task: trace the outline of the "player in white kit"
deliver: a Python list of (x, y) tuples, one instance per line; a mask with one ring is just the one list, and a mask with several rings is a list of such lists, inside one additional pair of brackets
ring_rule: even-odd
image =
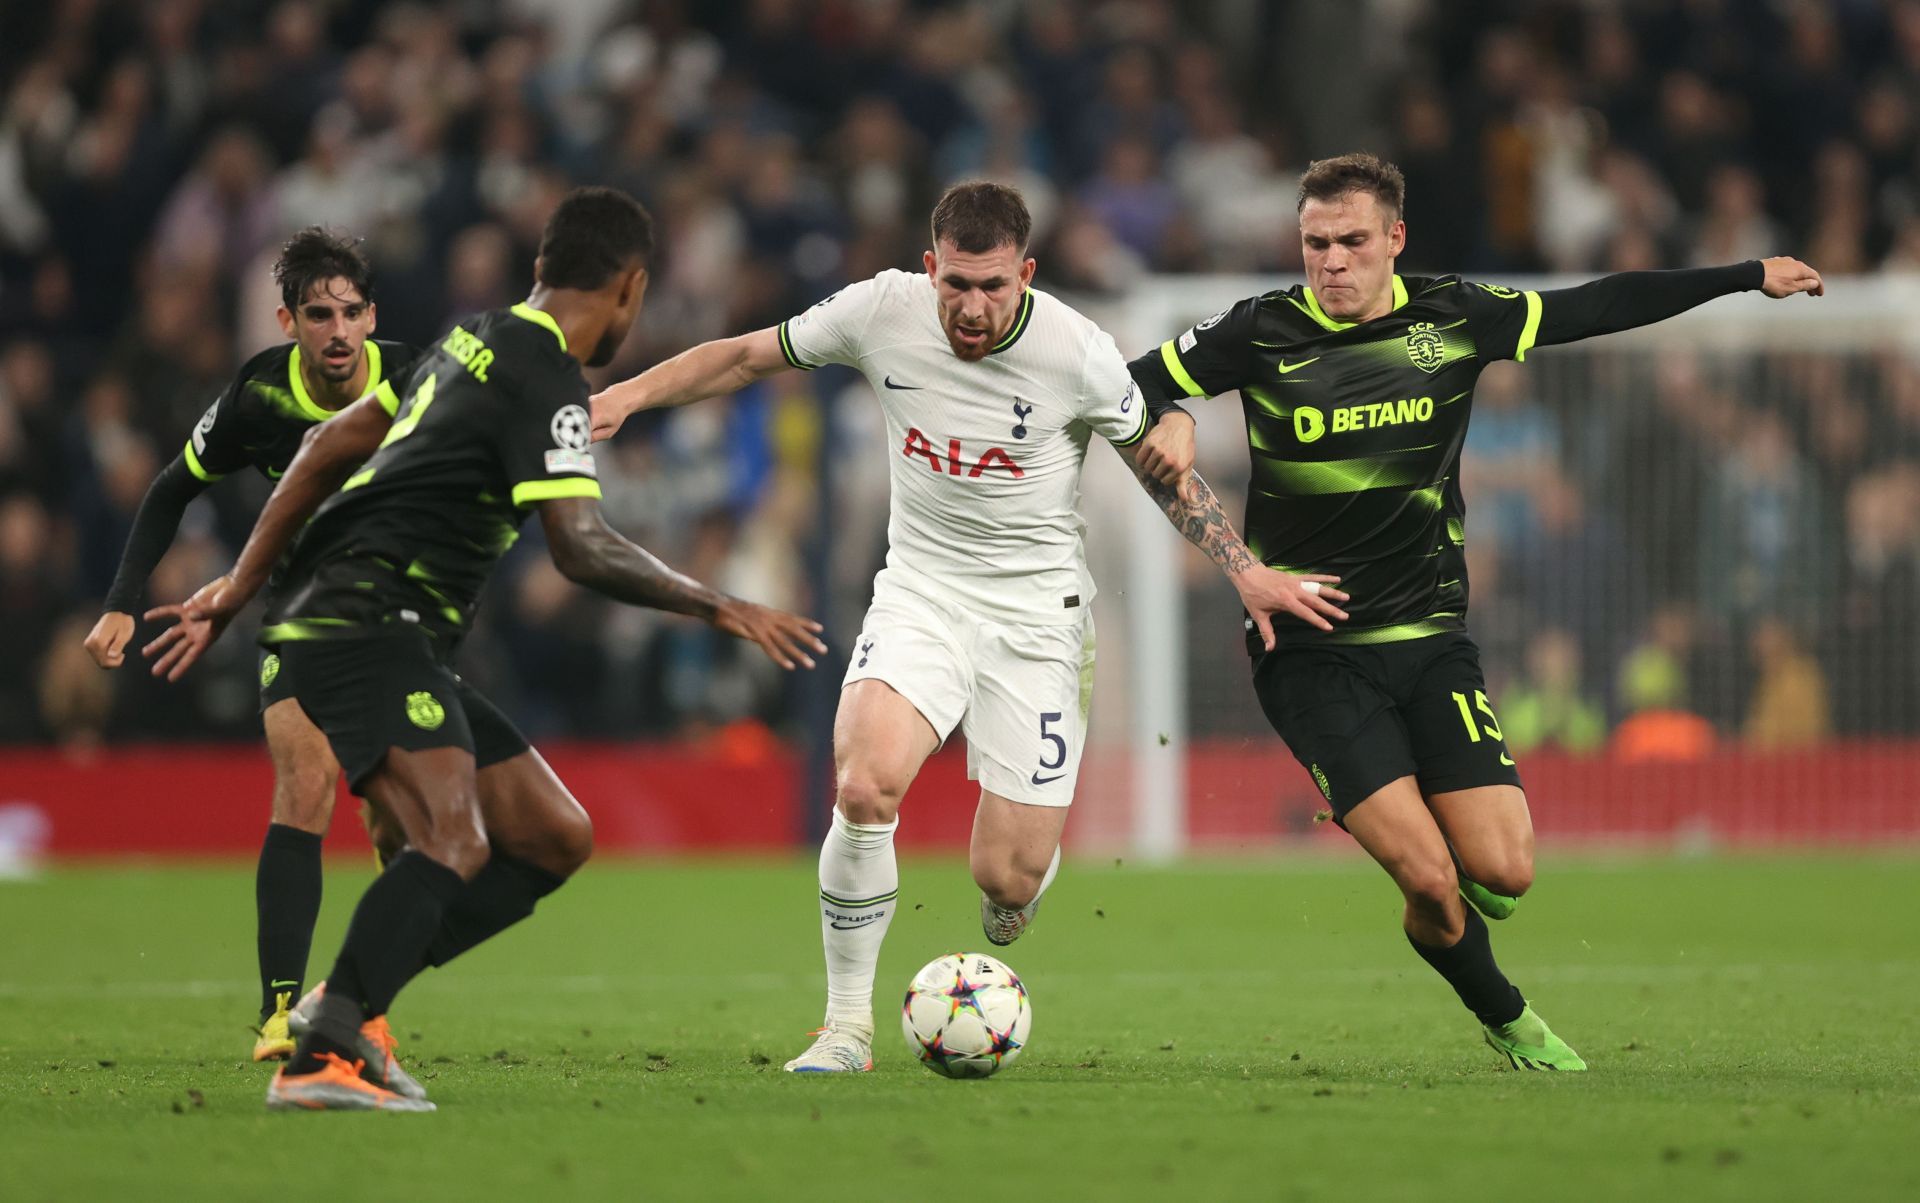
[(1004, 946), (1022, 934), (1059, 866), (1059, 845), (1082, 754), (1094, 660), (1093, 595), (1076, 507), (1081, 469), (1093, 434), (1113, 443), (1176, 526), (1226, 571), (1262, 631), (1280, 611), (1322, 627), (1344, 617), (1333, 577), (1295, 577), (1260, 565), (1247, 551), (1192, 465), (1192, 418), (1174, 405), (1147, 410), (1111, 337), (1062, 302), (1029, 287), (1036, 263), (1024, 254), (1031, 222), (1017, 191), (972, 182), (952, 187), (935, 208), (924, 273), (889, 271), (849, 286), (778, 327), (698, 346), (592, 398), (595, 438), (609, 437), (631, 411), (679, 405), (737, 389), (775, 372), (837, 363), (860, 369), (879, 396), (888, 426), (892, 493), (886, 562), (852, 654), (835, 722), (836, 804), (820, 860), (820, 901), (828, 974), (827, 1020), (809, 1049), (784, 1067), (791, 1072), (833, 1072), (871, 1069), (873, 971), (899, 892), (893, 841), (901, 799), (923, 763), (958, 726), (967, 738), (969, 775), (983, 786), (969, 853), (987, 939)]

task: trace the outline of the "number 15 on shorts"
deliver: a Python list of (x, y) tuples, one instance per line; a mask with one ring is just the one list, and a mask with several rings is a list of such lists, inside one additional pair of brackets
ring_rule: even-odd
[[(1481, 743), (1484, 735), (1504, 745), (1504, 735), (1495, 716), (1489, 699), (1484, 690), (1476, 690), (1474, 696), (1475, 707), (1485, 718), (1484, 725), (1477, 723), (1473, 710), (1469, 708), (1468, 697), (1462, 692), (1453, 690), (1452, 695), (1472, 743)], [(1515, 763), (1502, 745), (1500, 752), (1500, 764), (1511, 767)]]
[[(1042, 712), (1039, 716), (1039, 728), (1041, 743), (1037, 769), (1030, 779), (1032, 785), (1041, 785), (1065, 775), (1064, 770), (1067, 762), (1068, 748), (1065, 736), (1052, 729), (1054, 725), (1062, 723), (1064, 717), (1062, 712)], [(1046, 775), (1050, 771), (1054, 771), (1052, 776)]]

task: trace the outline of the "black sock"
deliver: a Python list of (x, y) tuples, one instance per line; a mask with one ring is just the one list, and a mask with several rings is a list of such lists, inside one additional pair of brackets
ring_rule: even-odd
[(257, 953), (262, 992), (261, 1015), (263, 1020), (277, 1010), (277, 995), (290, 993), (295, 1001), (301, 996), (311, 941), (322, 898), (322, 836), (275, 822), (269, 825), (261, 848), (256, 877)]
[(360, 1002), (337, 994), (330, 986), (319, 1002), (309, 1030), (300, 1040), (286, 1070), (289, 1076), (318, 1072), (326, 1066), (322, 1058), (330, 1053), (349, 1063), (359, 1057), (355, 1045), (358, 1029), (364, 1018)]
[(356, 908), (343, 947), (328, 978), (325, 1000), (346, 999), (358, 1005), (361, 1019), (386, 1013), (399, 989), (412, 977), (426, 947), (440, 927), (445, 910), (466, 889), (466, 883), (451, 869), (416, 850), (408, 849), (399, 854), (369, 887)]
[(425, 951), (420, 968), (443, 966), (454, 958), (531, 915), (538, 901), (560, 888), (567, 879), (497, 850), (483, 869), (445, 911), (440, 927)]
[(1453, 987), (1463, 1003), (1486, 1025), (1497, 1027), (1512, 1022), (1526, 1007), (1523, 997), (1501, 972), (1494, 960), (1485, 923), (1470, 906), (1462, 906), (1465, 913), (1465, 931), (1461, 939), (1451, 947), (1436, 947), (1424, 944), (1408, 935), (1409, 942), (1420, 956)]

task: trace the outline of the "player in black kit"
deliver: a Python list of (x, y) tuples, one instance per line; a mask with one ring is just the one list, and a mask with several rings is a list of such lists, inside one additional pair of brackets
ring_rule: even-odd
[[(177, 457), (155, 477), (137, 514), (102, 616), (86, 640), (87, 649), (104, 669), (120, 666), (149, 576), (172, 542), (188, 503), (221, 477), (248, 467), (275, 481), (286, 471), (307, 432), (366, 394), (373, 394), (389, 418), (399, 404), (391, 382), (406, 379), (419, 353), (408, 345), (373, 340), (376, 318), (368, 263), (355, 240), (312, 226), (289, 238), (273, 268), (282, 301), (277, 317), (289, 341), (254, 355), (204, 414)], [(291, 1000), (299, 997), (322, 892), (321, 843), (330, 822), (339, 768), (325, 738), (296, 705), (280, 679), (278, 657), (263, 649), (260, 664), (260, 708), (275, 775), (271, 814), (256, 874), (257, 952), (262, 999), (253, 1060), (284, 1060), (294, 1049), (287, 1022)], [(376, 839), (391, 853), (394, 835), (375, 826)]]
[(1448, 277), (1401, 277), (1393, 266), (1406, 241), (1403, 180), (1399, 170), (1368, 154), (1316, 161), (1302, 179), (1298, 202), (1307, 284), (1246, 299), (1134, 361), (1130, 368), (1146, 397), (1167, 401), (1240, 390), (1253, 463), (1244, 538), (1256, 557), (1283, 571), (1339, 576), (1349, 621), (1330, 632), (1276, 622), (1272, 644), (1247, 629), (1256, 691), (1269, 720), (1328, 800), (1336, 819), (1388, 871), (1405, 895), (1404, 928), (1416, 951), (1445, 978), (1482, 1023), (1488, 1042), (1517, 1068), (1582, 1071), (1585, 1062), (1549, 1030), (1495, 964), (1485, 924), (1461, 896), (1492, 918), (1506, 918), (1533, 880), (1533, 832), (1526, 799), (1482, 678), (1477, 647), (1466, 632), (1465, 507), (1457, 473), (1476, 377), (1486, 364), (1551, 345), (1657, 322), (1722, 295), (1757, 289), (1772, 297), (1824, 292), (1818, 273), (1790, 257), (1699, 270), (1622, 273), (1569, 289), (1535, 293)]
[(413, 373), (392, 427), (368, 400), (313, 434), (269, 503), (233, 571), (169, 612), (182, 619), (148, 650), (172, 676), (184, 671), (264, 582), (268, 567), (312, 515), (270, 600), (261, 642), (278, 651), (293, 697), (327, 736), (353, 788), (404, 830), (408, 844), (362, 897), (331, 975), (293, 1014), (300, 1045), (268, 1089), (272, 1109), (432, 1110), (423, 1090), (396, 1064), (384, 1015), (397, 992), (427, 965), (439, 965), (520, 920), (588, 859), (592, 843), (588, 816), (538, 754), (448, 664), (471, 622), (482, 586), (528, 512), (537, 509), (557, 567), (570, 578), (623, 601), (693, 615), (761, 646), (781, 667), (812, 666), (818, 623), (720, 594), (674, 571), (610, 530), (600, 513), (583, 366), (609, 362), (642, 306), (652, 245), (651, 221), (638, 203), (616, 190), (576, 190), (557, 207), (544, 232), (528, 302), (461, 319)]

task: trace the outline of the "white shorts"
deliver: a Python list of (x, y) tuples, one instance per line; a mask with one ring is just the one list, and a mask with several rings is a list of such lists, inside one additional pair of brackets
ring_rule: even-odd
[(1095, 640), (1091, 612), (1083, 609), (1080, 620), (1066, 625), (1015, 624), (991, 620), (955, 604), (928, 597), (882, 572), (875, 580), (875, 593), (842, 685), (868, 679), (882, 680), (914, 705), (944, 742), (958, 724), (968, 741), (968, 775), (987, 790), (1022, 804), (1065, 807), (1071, 804), (1081, 759), (1092, 690)]

